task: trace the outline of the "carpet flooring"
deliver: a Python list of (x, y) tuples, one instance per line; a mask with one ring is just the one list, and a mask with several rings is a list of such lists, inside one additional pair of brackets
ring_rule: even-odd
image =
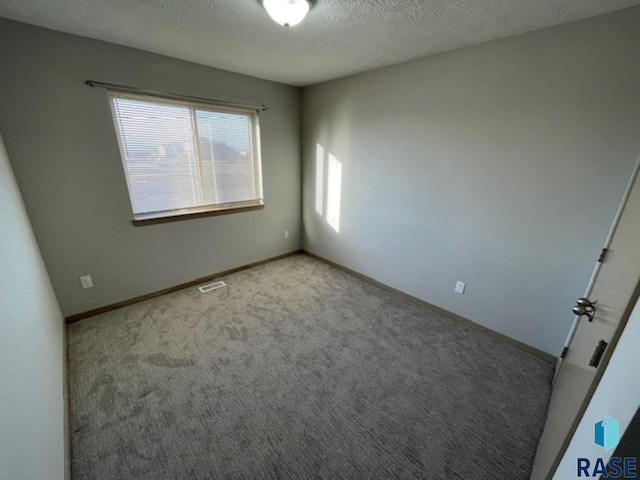
[(78, 322), (68, 327), (68, 341), (73, 480), (128, 479), (391, 479), (528, 479), (549, 400), (552, 366), (535, 357), (305, 255), (298, 255), (226, 276), (227, 287), (204, 294), (194, 287)]

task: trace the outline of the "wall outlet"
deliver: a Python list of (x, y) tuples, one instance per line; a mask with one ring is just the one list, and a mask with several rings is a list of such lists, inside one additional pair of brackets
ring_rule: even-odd
[(285, 231), (284, 232), (284, 238), (287, 239), (289, 238), (289, 231), (287, 230)]
[(465, 288), (466, 288), (466, 284), (464, 282), (458, 281), (457, 281), (455, 289), (455, 292), (459, 294), (464, 294)]
[(92, 279), (90, 275), (85, 275), (80, 277), (80, 282), (83, 289), (87, 289), (93, 287)]

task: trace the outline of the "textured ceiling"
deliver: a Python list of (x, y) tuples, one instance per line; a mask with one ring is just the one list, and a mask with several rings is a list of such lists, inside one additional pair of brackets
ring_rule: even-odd
[(299, 86), (312, 84), (457, 48), (581, 19), (640, 4), (640, 0), (317, 0), (307, 18), (298, 26), (287, 29), (273, 23), (257, 0), (0, 0), (0, 16), (61, 31), (133, 47), (224, 69)]

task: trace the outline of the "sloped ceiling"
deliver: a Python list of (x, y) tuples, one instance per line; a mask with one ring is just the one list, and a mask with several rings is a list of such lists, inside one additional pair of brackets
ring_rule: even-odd
[(577, 20), (640, 4), (637, 0), (317, 0), (305, 21), (296, 27), (284, 28), (271, 21), (258, 0), (0, 0), (0, 16), (65, 32), (124, 45), (249, 75), (298, 86), (309, 85), (462, 47)]

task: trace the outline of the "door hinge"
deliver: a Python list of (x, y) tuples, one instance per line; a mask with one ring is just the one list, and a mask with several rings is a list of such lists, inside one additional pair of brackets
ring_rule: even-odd
[(608, 252), (608, 248), (603, 248), (598, 259), (598, 263), (603, 263), (605, 260)]
[(563, 359), (565, 358), (569, 350), (569, 347), (565, 346), (562, 351), (560, 355), (560, 358)]

